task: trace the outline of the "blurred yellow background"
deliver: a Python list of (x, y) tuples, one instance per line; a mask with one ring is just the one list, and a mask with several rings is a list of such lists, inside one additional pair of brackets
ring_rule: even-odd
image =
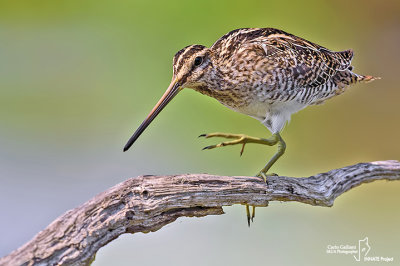
[[(75, 207), (107, 188), (130, 177), (145, 174), (206, 173), (226, 175), (253, 175), (263, 166), (276, 149), (248, 144), (243, 156), (239, 157), (240, 146), (201, 152), (201, 148), (218, 140), (197, 139), (198, 134), (217, 131), (248, 134), (253, 136), (268, 137), (269, 131), (256, 120), (231, 111), (214, 100), (187, 89), (175, 98), (127, 153), (121, 152), (124, 144), (167, 88), (172, 74), (172, 56), (183, 47), (195, 43), (209, 46), (221, 36), (233, 29), (245, 27), (277, 27), (333, 50), (355, 49), (354, 64), (356, 73), (380, 76), (382, 80), (354, 86), (344, 94), (319, 106), (310, 107), (292, 116), (292, 121), (282, 133), (287, 145), (287, 152), (271, 170), (277, 174), (301, 177), (364, 161), (399, 159), (400, 141), (400, 87), (399, 83), (400, 5), (399, 0), (373, 1), (172, 1), (0, 1), (0, 152), (0, 256), (4, 256), (30, 239), (63, 212)], [(201, 218), (183, 218), (155, 233), (122, 236), (100, 250), (93, 265), (222, 265), (320, 265), (357, 264), (352, 256), (326, 254), (326, 245), (355, 244), (367, 235), (371, 248), (370, 255), (394, 257), (395, 263), (399, 261), (400, 217), (400, 182), (376, 182), (358, 187), (338, 198), (332, 208), (313, 207), (296, 203), (271, 203), (268, 208), (258, 208), (256, 221), (247, 229), (244, 206), (225, 207), (226, 215)]]

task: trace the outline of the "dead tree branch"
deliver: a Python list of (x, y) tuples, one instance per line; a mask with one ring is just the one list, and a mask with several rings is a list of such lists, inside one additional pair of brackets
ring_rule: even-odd
[(94, 260), (96, 252), (103, 246), (124, 233), (153, 232), (183, 216), (198, 217), (209, 215), (223, 214), (222, 206), (229, 206), (235, 204), (247, 204), (259, 206), (267, 206), (269, 201), (295, 201), (312, 205), (328, 207), (333, 205), (335, 198), (354, 187), (364, 183), (380, 180), (400, 180), (400, 163), (396, 161), (379, 161), (368, 163), (361, 163), (305, 178), (298, 178), (278, 176), (269, 176), (266, 184), (257, 177), (243, 177), (219, 176), (204, 174), (191, 174), (167, 176), (142, 176), (129, 179), (101, 193), (82, 205), (65, 213), (40, 232), (30, 241), (7, 256), (0, 258), (0, 265), (87, 265)]

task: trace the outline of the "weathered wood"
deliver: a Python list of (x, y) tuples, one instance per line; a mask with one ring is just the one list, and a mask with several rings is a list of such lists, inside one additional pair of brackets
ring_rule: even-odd
[(7, 256), (0, 259), (0, 265), (87, 265), (93, 260), (98, 249), (124, 233), (153, 232), (183, 216), (198, 217), (209, 215), (223, 214), (222, 206), (229, 206), (235, 204), (247, 204), (259, 206), (267, 206), (269, 201), (295, 201), (312, 205), (329, 207), (333, 205), (335, 198), (352, 188), (361, 184), (378, 180), (400, 180), (400, 163), (396, 161), (378, 161), (380, 162), (362, 163), (305, 178), (297, 178), (278, 176), (269, 176), (266, 184), (257, 177), (242, 177), (219, 176), (204, 174), (191, 174), (167, 176), (142, 176), (129, 179), (111, 188), (78, 207), (65, 213), (40, 232), (30, 241)]

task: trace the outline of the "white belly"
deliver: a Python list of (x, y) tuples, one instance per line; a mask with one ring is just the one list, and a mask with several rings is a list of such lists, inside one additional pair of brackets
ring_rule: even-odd
[(232, 109), (236, 111), (250, 116), (260, 121), (273, 133), (277, 133), (281, 131), (285, 126), (286, 122), (290, 121), (291, 115), (299, 111), (308, 105), (300, 103), (295, 100), (284, 102), (275, 102), (271, 104), (267, 102), (262, 102), (255, 100), (250, 104), (242, 107)]

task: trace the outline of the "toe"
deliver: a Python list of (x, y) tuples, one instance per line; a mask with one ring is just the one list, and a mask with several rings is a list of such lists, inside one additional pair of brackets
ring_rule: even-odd
[(203, 150), (212, 149), (216, 147), (216, 145), (209, 145), (211, 146), (207, 146), (202, 149)]

